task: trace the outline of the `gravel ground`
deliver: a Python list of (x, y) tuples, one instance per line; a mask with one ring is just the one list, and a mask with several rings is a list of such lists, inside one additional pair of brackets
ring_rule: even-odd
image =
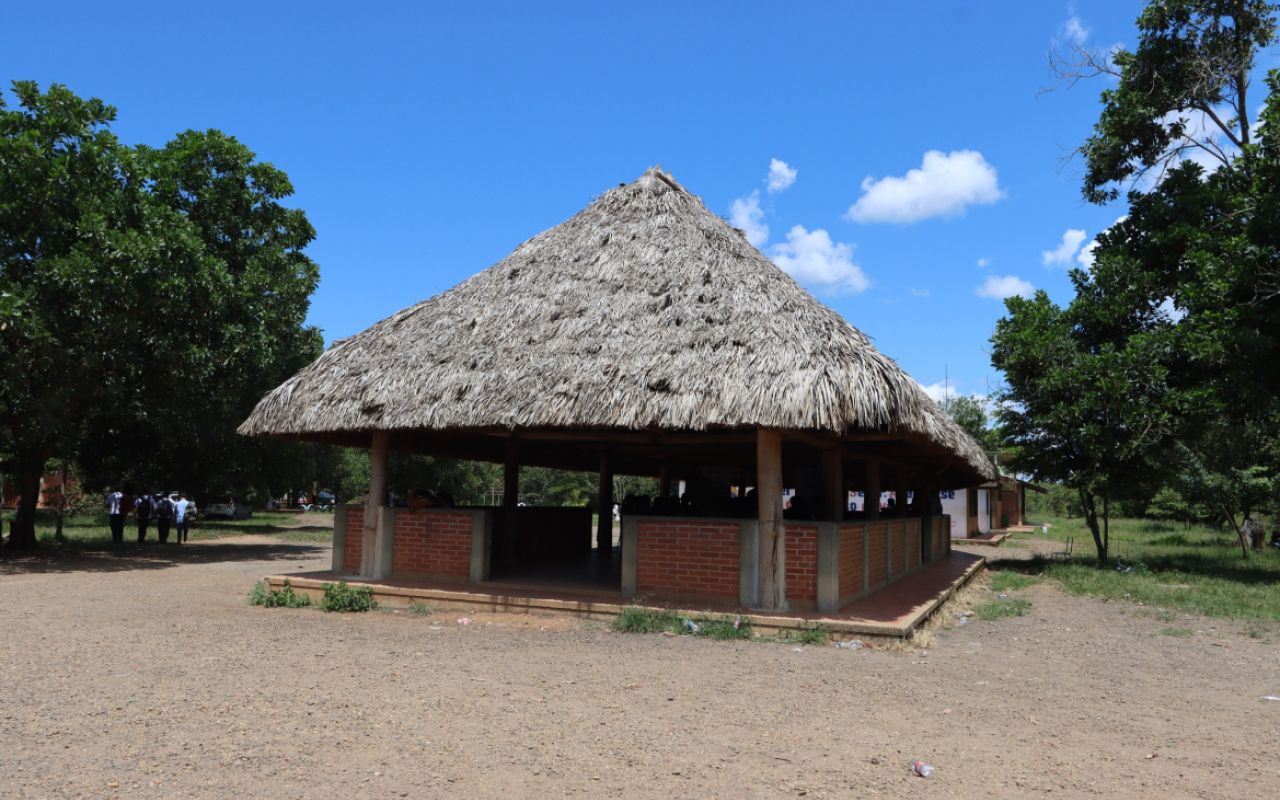
[[(1245, 636), (1240, 625), (1216, 620), (1160, 621), (1131, 606), (1064, 596), (1043, 583), (1019, 593), (1035, 604), (1027, 617), (979, 621), (941, 633), (926, 654), (737, 642), (616, 634), (567, 618), (485, 615), (465, 628), (449, 616), (382, 612), (354, 615), (248, 607), (244, 595), (262, 574), (317, 569), (329, 560), (329, 546), (247, 537), (115, 555), (56, 556), (0, 563), (0, 599), (7, 613), (0, 637), (4, 687), (0, 694), (0, 795), (6, 798), (131, 797), (371, 798), (584, 796), (653, 798), (858, 797), (1025, 797), (1048, 791), (1055, 796), (1274, 798), (1280, 791), (1280, 702), (1261, 698), (1280, 695), (1280, 644)], [(938, 770), (928, 781), (909, 774), (908, 762), (919, 757)], [(1160, 634), (1172, 624), (1196, 631), (1183, 637)]]

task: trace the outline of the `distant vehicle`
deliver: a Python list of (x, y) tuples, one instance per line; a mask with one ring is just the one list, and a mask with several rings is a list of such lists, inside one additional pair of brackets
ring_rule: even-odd
[(249, 519), (252, 515), (252, 509), (248, 504), (235, 497), (217, 497), (207, 504), (204, 513), (205, 518), (221, 518), (229, 520)]

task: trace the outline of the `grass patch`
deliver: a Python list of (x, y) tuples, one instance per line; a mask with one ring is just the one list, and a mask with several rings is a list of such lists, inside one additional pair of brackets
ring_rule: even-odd
[[(198, 519), (189, 532), (189, 541), (210, 540), (243, 535), (266, 535), (289, 541), (332, 542), (332, 530), (306, 524), (305, 516), (275, 512), (255, 512), (253, 517), (247, 520), (234, 521)], [(64, 516), (62, 543), (56, 540), (56, 513), (45, 509), (37, 510), (36, 525), (36, 538), (43, 548), (72, 550), (106, 550), (117, 549), (112, 540), (107, 514)], [(124, 547), (137, 547), (137, 527), (131, 516), (126, 518), (124, 532)], [(157, 526), (154, 520), (148, 528), (146, 544), (158, 544)], [(310, 529), (280, 530), (278, 526), (296, 524), (300, 521)], [(176, 530), (171, 530), (169, 542), (176, 543)], [(13, 515), (8, 513), (3, 520), (6, 526)]]
[(1168, 627), (1163, 629), (1159, 632), (1160, 634), (1173, 637), (1184, 638), (1189, 637), (1193, 635), (1193, 631), (1189, 629), (1173, 627)]
[(989, 620), (1010, 617), (1020, 617), (1025, 615), (1031, 606), (1031, 602), (1016, 598), (1008, 599), (994, 598), (975, 605), (973, 610), (976, 617), (980, 619)]
[(323, 610), (330, 612), (363, 612), (378, 609), (378, 603), (373, 598), (373, 589), (369, 586), (364, 586), (352, 588), (345, 581), (341, 581), (336, 584), (328, 582), (322, 584), (324, 595), (319, 607)]
[(1038, 578), (1017, 572), (1002, 570), (994, 573), (990, 582), (990, 587), (993, 591), (1002, 592), (1020, 590), (1040, 582)]
[(431, 616), (434, 612), (433, 607), (429, 604), (415, 599), (411, 603), (409, 609), (412, 614), (422, 616)]
[(308, 608), (312, 606), (310, 595), (297, 593), (292, 586), (290, 580), (285, 578), (282, 589), (268, 591), (264, 589), (261, 583), (255, 585), (248, 595), (249, 605), (271, 608)]
[(631, 633), (668, 633), (678, 635), (694, 635), (719, 640), (750, 639), (754, 636), (751, 622), (738, 616), (714, 616), (703, 614), (692, 616), (682, 615), (670, 609), (653, 609), (636, 606), (625, 606), (609, 627), (615, 631)]
[[(1260, 551), (1250, 551), (1248, 560), (1243, 559), (1233, 531), (1203, 526), (1188, 527), (1154, 520), (1115, 519), (1111, 525), (1111, 565), (1099, 566), (1091, 537), (1082, 520), (1054, 518), (1048, 536), (1034, 538), (1062, 541), (1075, 538), (1074, 552), (1070, 560), (1042, 559), (1001, 563), (1002, 573), (1014, 571), (1059, 581), (1065, 593), (1173, 610), (1184, 614), (1251, 621), (1280, 621), (1280, 549), (1269, 547)], [(1119, 563), (1133, 571), (1117, 571)]]

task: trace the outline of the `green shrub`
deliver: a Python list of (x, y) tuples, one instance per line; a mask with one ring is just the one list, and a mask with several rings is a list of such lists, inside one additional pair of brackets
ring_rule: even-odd
[(261, 606), (269, 608), (281, 607), (286, 608), (302, 608), (311, 607), (312, 603), (310, 595), (297, 593), (292, 586), (290, 579), (286, 578), (281, 590), (266, 591), (260, 583), (255, 585), (249, 594), (249, 605)]
[(350, 587), (344, 580), (334, 584), (326, 581), (322, 586), (324, 593), (320, 606), (322, 610), (333, 612), (363, 612), (378, 609), (378, 604), (373, 598), (373, 589), (369, 586), (354, 588)]

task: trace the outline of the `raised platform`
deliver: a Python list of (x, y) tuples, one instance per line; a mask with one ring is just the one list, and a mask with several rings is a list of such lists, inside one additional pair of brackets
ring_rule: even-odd
[(952, 544), (998, 547), (1010, 537), (1012, 531), (1008, 530), (993, 530), (985, 534), (979, 534), (970, 536), (966, 538), (952, 538)]
[[(493, 612), (569, 614), (591, 619), (609, 620), (630, 604), (619, 592), (587, 592), (578, 587), (561, 592), (554, 586), (515, 586), (510, 583), (484, 582), (475, 586), (439, 583), (402, 578), (363, 580), (324, 571), (286, 575), (274, 575), (263, 578), (266, 589), (280, 589), (287, 577), (295, 588), (319, 599), (323, 582), (347, 581), (350, 586), (371, 586), (379, 604), (404, 607), (416, 602), (425, 602), (446, 609), (473, 611), (482, 609)], [(839, 613), (750, 611), (742, 615), (763, 631), (825, 627), (840, 635), (856, 635), (866, 638), (901, 639), (908, 636), (956, 591), (985, 568), (984, 557), (954, 551), (950, 556), (928, 565), (877, 592), (846, 605)], [(744, 611), (732, 606), (684, 605), (669, 606), (690, 613), (732, 614)], [(667, 608), (648, 604), (653, 609)]]

